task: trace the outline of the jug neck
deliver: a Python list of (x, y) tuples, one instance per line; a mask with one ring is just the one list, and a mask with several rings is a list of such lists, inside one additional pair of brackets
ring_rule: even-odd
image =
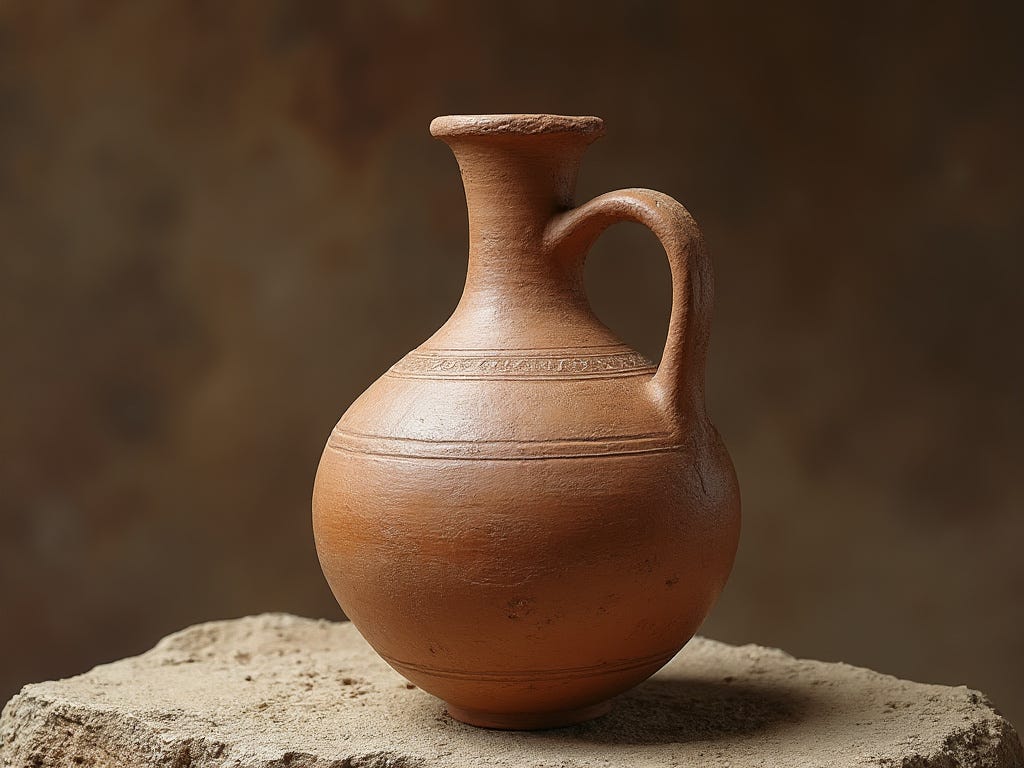
[(459, 164), (465, 189), (469, 219), (469, 259), (465, 289), (454, 316), (431, 342), (465, 344), (471, 327), (477, 345), (492, 344), (498, 347), (527, 343), (527, 337), (559, 339), (580, 343), (580, 339), (607, 335), (591, 312), (583, 287), (582, 253), (578, 261), (553, 258), (544, 245), (544, 232), (553, 215), (572, 207), (579, 165), (587, 146), (602, 134), (604, 124), (597, 118), (578, 118), (543, 115), (440, 117), (431, 124), (431, 132), (450, 146)]
[(461, 170), (469, 214), (470, 248), (466, 293), (511, 284), (542, 290), (582, 289), (581, 285), (562, 285), (567, 280), (574, 282), (563, 265), (554, 264), (541, 247), (544, 230), (552, 215), (572, 207), (580, 161), (587, 147), (603, 133), (603, 123), (599, 118), (544, 115), (495, 115), (487, 116), (452, 116), (435, 119), (430, 132), (450, 145)]
[(446, 142), (456, 156), (462, 175), (469, 213), (471, 249), (498, 241), (515, 246), (530, 241), (538, 243), (548, 219), (556, 212), (571, 207), (581, 158), (588, 145), (603, 134), (603, 123), (599, 118), (544, 115), (490, 115), (486, 116), (451, 116), (434, 119), (430, 133)]
[(551, 216), (572, 206), (580, 161), (585, 148), (564, 142), (544, 141), (498, 141), (486, 139), (451, 143), (462, 173), (469, 218), (471, 259), (485, 259), (499, 249), (506, 258), (526, 247), (536, 254), (545, 227)]

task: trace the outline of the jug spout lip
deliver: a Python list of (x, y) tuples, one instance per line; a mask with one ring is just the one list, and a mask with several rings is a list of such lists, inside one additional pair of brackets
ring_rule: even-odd
[(569, 116), (546, 114), (495, 114), (490, 115), (448, 115), (435, 118), (430, 125), (430, 133), (437, 138), (445, 138), (479, 136), (523, 136), (564, 134), (575, 135), (593, 140), (604, 134), (604, 120), (593, 116)]

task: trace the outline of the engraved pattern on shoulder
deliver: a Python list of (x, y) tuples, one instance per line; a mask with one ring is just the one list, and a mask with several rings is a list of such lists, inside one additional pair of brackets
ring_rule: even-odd
[(388, 370), (390, 375), (403, 378), (518, 379), (556, 379), (601, 378), (649, 374), (655, 371), (654, 364), (642, 355), (624, 346), (617, 345), (603, 352), (586, 352), (587, 348), (572, 350), (428, 350), (412, 351)]

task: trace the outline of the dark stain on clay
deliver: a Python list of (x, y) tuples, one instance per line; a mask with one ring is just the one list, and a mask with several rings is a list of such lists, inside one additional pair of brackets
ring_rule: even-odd
[(533, 600), (529, 598), (510, 600), (507, 605), (507, 615), (509, 619), (516, 620), (525, 617), (531, 613)]

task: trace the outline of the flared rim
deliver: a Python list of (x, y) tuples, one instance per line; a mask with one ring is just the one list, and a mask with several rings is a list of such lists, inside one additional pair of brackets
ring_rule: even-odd
[(604, 133), (604, 121), (600, 118), (592, 116), (570, 116), (546, 114), (497, 114), (493, 115), (448, 115), (435, 118), (430, 125), (430, 132), (434, 137), (441, 138), (468, 136), (572, 134), (596, 138)]

